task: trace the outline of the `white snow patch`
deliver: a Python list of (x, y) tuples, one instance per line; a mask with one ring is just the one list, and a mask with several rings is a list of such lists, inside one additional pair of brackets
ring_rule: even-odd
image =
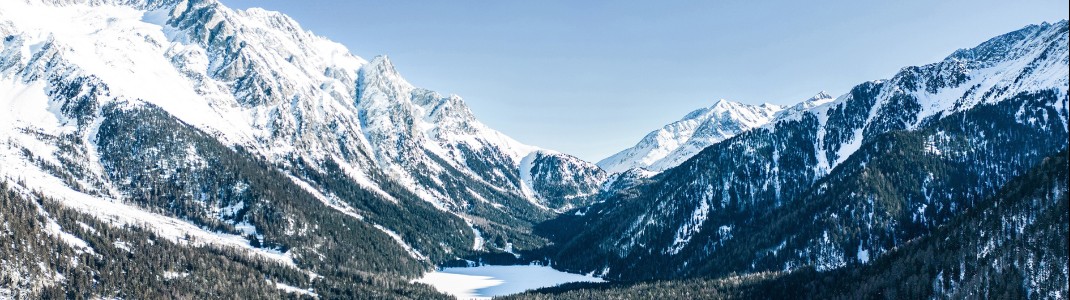
[(540, 196), (534, 188), (534, 181), (531, 172), (534, 161), (540, 154), (538, 151), (533, 151), (521, 159), (519, 165), (519, 170), (521, 177), (521, 188), (527, 199), (536, 206), (544, 210), (548, 210), (550, 209), (539, 202)]
[(170, 280), (184, 278), (189, 276), (190, 274), (187, 272), (182, 272), (166, 271), (162, 273), (162, 277), (166, 280)]
[[(75, 191), (66, 186), (61, 180), (20, 159), (11, 148), (0, 145), (0, 165), (6, 166), (0, 170), (0, 179), (11, 183), (13, 188), (28, 195), (31, 190), (47, 191), (47, 194), (69, 208), (92, 215), (105, 222), (115, 225), (130, 225), (143, 227), (172, 242), (197, 246), (210, 244), (244, 249), (249, 253), (259, 257), (280, 262), (290, 266), (294, 265), (292, 258), (286, 253), (252, 247), (247, 240), (240, 236), (207, 231), (192, 224), (179, 219), (148, 212), (123, 203), (117, 199), (99, 198)], [(67, 241), (77, 248), (86, 243), (72, 236), (74, 240), (60, 234)], [(20, 181), (25, 182), (25, 186), (19, 185)], [(58, 225), (49, 227), (58, 229)]]
[(129, 244), (123, 241), (115, 241), (114, 243), (113, 241), (113, 246), (119, 249), (123, 250), (127, 252), (132, 252), (129, 246)]
[(49, 217), (46, 227), (47, 232), (59, 238), (73, 248), (78, 252), (84, 252), (92, 254), (96, 254), (92, 247), (89, 246), (88, 243), (78, 237), (64, 231), (62, 229), (55, 221)]
[(377, 224), (373, 224), (375, 228), (385, 233), (395, 240), (395, 241), (407, 251), (410, 256), (419, 260), (427, 260), (429, 259), (413, 247), (405, 242), (401, 236), (395, 232), (387, 228)]
[(332, 194), (326, 195), (322, 193), (308, 183), (290, 174), (285, 175), (294, 183), (317, 199), (323, 204), (358, 220), (364, 220), (363, 216), (357, 213), (358, 212), (346, 203), (342, 201), (336, 196)]
[(469, 228), (473, 231), (474, 235), (473, 245), (472, 247), (474, 251), (481, 251), (485, 250), (484, 243), (485, 245), (485, 240), (482, 235), (480, 231), (476, 228), (469, 218), (461, 216), (461, 217)]
[[(273, 282), (276, 288), (285, 292), (289, 293), (305, 295), (318, 298), (318, 294), (315, 293), (313, 289), (304, 289), (297, 287), (292, 286), (279, 282)], [(272, 281), (268, 280), (269, 283), (272, 283)]]

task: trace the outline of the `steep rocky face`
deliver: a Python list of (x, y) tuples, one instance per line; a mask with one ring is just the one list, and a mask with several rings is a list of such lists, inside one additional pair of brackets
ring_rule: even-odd
[(549, 202), (545, 204), (559, 210), (564, 210), (588, 204), (597, 199), (603, 183), (607, 178), (606, 172), (597, 166), (569, 155), (555, 152), (539, 151), (525, 158), (521, 168), (522, 172), (530, 175), (525, 178), (525, 182), (540, 199), (558, 199), (554, 202)]
[(658, 173), (641, 168), (634, 168), (627, 171), (610, 175), (603, 184), (602, 188), (603, 192), (610, 193), (625, 191), (645, 183), (652, 177), (658, 174)]
[(648, 134), (636, 145), (600, 161), (598, 165), (610, 173), (620, 173), (635, 168), (643, 168), (651, 171), (660, 172), (680, 164), (705, 148), (747, 130), (761, 126), (771, 121), (777, 112), (784, 108), (769, 103), (758, 106), (720, 100), (712, 106), (693, 111), (680, 120), (667, 125)]
[[(283, 14), (256, 9), (234, 11), (213, 0), (29, 1), (0, 2), (0, 179), (19, 191), (37, 191), (93, 216), (165, 232), (202, 237), (204, 243), (239, 248), (257, 257), (269, 257), (310, 272), (349, 274), (364, 272), (412, 277), (436, 263), (493, 252), (531, 249), (546, 242), (531, 233), (531, 225), (553, 216), (556, 209), (583, 204), (605, 177), (596, 166), (563, 154), (524, 145), (480, 123), (461, 99), (418, 88), (404, 80), (385, 56), (368, 61), (350, 54), (345, 47), (309, 33)], [(536, 165), (521, 168), (525, 157), (538, 157)]]
[(539, 227), (559, 246), (550, 250), (559, 266), (577, 271), (603, 273), (610, 277), (634, 279), (798, 269), (807, 266), (828, 270), (869, 261), (913, 238), (922, 236), (973, 205), (1046, 157), (1067, 147), (1067, 22), (1032, 26), (1001, 36), (970, 50), (961, 50), (939, 63), (903, 69), (891, 79), (864, 83), (832, 102), (779, 115), (776, 121), (711, 146), (684, 163), (603, 202), (560, 217)]

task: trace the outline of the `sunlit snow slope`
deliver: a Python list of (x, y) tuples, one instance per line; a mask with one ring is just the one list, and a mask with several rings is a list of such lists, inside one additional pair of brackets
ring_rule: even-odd
[(784, 108), (772, 104), (750, 105), (724, 100), (719, 100), (712, 106), (693, 111), (680, 120), (669, 124), (648, 134), (636, 145), (602, 160), (597, 164), (610, 173), (620, 173), (636, 167), (658, 172), (677, 166), (703, 149), (742, 132), (765, 124), (771, 121), (777, 112)]
[[(343, 46), (304, 30), (288, 16), (260, 9), (232, 10), (213, 0), (107, 0), (97, 1), (19, 0), (0, 3), (0, 177), (27, 191), (38, 190), (88, 212), (128, 223), (153, 225), (161, 230), (210, 236), (224, 244), (236, 244), (289, 261), (297, 245), (285, 242), (287, 236), (307, 234), (290, 216), (271, 209), (295, 202), (278, 194), (257, 194), (268, 188), (291, 188), (319, 203), (314, 204), (352, 219), (400, 247), (418, 261), (445, 261), (481, 251), (505, 251), (537, 247), (546, 241), (530, 236), (530, 225), (553, 215), (556, 210), (586, 203), (606, 177), (598, 167), (562, 153), (525, 145), (479, 122), (458, 95), (447, 96), (416, 87), (403, 79), (385, 55), (368, 60), (353, 55)], [(291, 222), (280, 230), (267, 220), (280, 219)], [(274, 178), (272, 183), (256, 183), (263, 176)], [(164, 193), (168, 199), (157, 199), (150, 192)]]

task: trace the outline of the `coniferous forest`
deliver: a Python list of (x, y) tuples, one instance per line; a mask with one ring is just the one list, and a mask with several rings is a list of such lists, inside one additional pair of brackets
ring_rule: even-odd
[[(1070, 31), (1066, 20), (1024, 26), (927, 64), (903, 67), (886, 79), (858, 82), (837, 96), (822, 92), (802, 102), (751, 104), (722, 100), (648, 133), (638, 143), (596, 163), (572, 155), (519, 142), (481, 122), (462, 98), (421, 88), (404, 79), (389, 57), (359, 58), (342, 45), (312, 33), (287, 15), (259, 8), (233, 9), (218, 0), (0, 0), (0, 268), (0, 299), (442, 299), (488, 296), (510, 299), (1070, 299), (1070, 128)], [(474, 269), (500, 272), (490, 275), (462, 273)], [(510, 291), (518, 281), (538, 283)]]

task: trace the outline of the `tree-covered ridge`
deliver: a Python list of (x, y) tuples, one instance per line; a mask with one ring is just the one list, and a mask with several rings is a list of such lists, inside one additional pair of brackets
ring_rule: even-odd
[[(471, 247), (467, 229), (462, 221), (444, 214), (426, 213), (435, 210), (425, 202), (407, 198), (402, 205), (387, 204), (392, 208), (403, 209), (384, 218), (371, 208), (382, 200), (369, 192), (330, 193), (336, 197), (321, 199), (296, 184), (274, 166), (264, 163), (248, 152), (228, 148), (205, 134), (178, 121), (161, 110), (148, 106), (131, 106), (108, 105), (102, 111), (103, 121), (96, 137), (102, 164), (111, 182), (121, 183), (117, 188), (126, 192), (130, 200), (147, 210), (181, 218), (208, 229), (247, 236), (254, 246), (291, 254), (299, 265), (311, 265), (413, 276), (422, 272), (427, 264), (407, 254), (397, 243), (373, 225), (442, 229), (442, 231), (410, 229), (402, 232), (423, 254), (435, 261), (448, 260), (445, 244), (461, 249)], [(353, 207), (356, 217), (322, 203), (330, 200), (339, 201)], [(448, 232), (434, 237), (420, 237), (415, 234), (434, 234)], [(425, 211), (421, 217), (416, 216), (422, 204)]]
[[(120, 226), (68, 208), (39, 193), (20, 192), (5, 183), (0, 183), (0, 246), (0, 298), (27, 299), (86, 299), (109, 298), (143, 299), (164, 298), (193, 299), (218, 298), (239, 299), (262, 298), (302, 298), (425, 299), (446, 298), (427, 286), (413, 285), (398, 277), (351, 270), (338, 270), (313, 273), (274, 261), (250, 256), (245, 250), (211, 245), (190, 246), (192, 237), (177, 241), (157, 235), (152, 229), (138, 226)], [(280, 284), (303, 291), (297, 292), (280, 289)]]
[[(150, 210), (176, 213), (206, 229), (235, 233), (265, 222), (243, 223), (245, 210), (264, 209), (240, 206), (255, 200), (242, 176), (211, 169), (226, 152), (198, 144), (219, 144), (234, 150), (247, 161), (280, 171), (268, 176), (279, 185), (309, 190), (306, 195), (346, 214), (359, 215), (379, 231), (394, 234), (414, 251), (434, 262), (543, 246), (547, 241), (531, 233), (532, 224), (549, 219), (561, 206), (581, 203), (600, 178), (574, 178), (569, 183), (544, 184), (546, 198), (538, 198), (523, 181), (519, 160), (542, 149), (520, 143), (480, 123), (458, 96), (440, 94), (408, 84), (384, 55), (368, 61), (353, 55), (343, 46), (311, 33), (285, 15), (260, 9), (234, 10), (215, 0), (154, 1), (38, 1), (2, 2), (1, 8), (15, 13), (0, 15), (0, 81), (18, 91), (17, 107), (28, 110), (0, 119), (0, 136), (9, 146), (3, 154), (20, 153), (41, 171), (61, 178), (67, 188), (100, 198), (121, 198), (134, 192), (179, 192), (184, 194), (139, 195), (135, 202)], [(149, 128), (138, 128), (140, 120), (115, 120), (136, 114), (116, 114), (115, 106), (150, 106), (175, 120), (144, 122)], [(598, 168), (581, 160), (568, 160), (560, 167), (540, 169), (547, 172), (576, 168)], [(136, 182), (146, 176), (175, 177), (181, 182), (159, 184)], [(17, 16), (45, 14), (71, 22), (37, 22)], [(442, 240), (427, 237), (423, 231), (448, 232)], [(107, 151), (124, 151), (138, 159), (128, 159)], [(68, 27), (93, 28), (86, 33), (64, 30)], [(563, 178), (567, 175), (544, 173), (538, 178)], [(280, 247), (258, 237), (256, 241), (270, 247)], [(228, 208), (228, 216), (218, 216), (221, 208)], [(52, 186), (36, 186), (47, 193)], [(97, 140), (102, 129), (106, 139)], [(161, 145), (173, 141), (186, 144)], [(221, 182), (209, 182), (219, 175)]]
[(1064, 150), (1043, 159), (1036, 165), (1013, 179), (991, 196), (977, 201), (976, 207), (965, 210), (927, 235), (909, 241), (867, 264), (853, 264), (847, 267), (823, 272), (811, 266), (791, 272), (758, 273), (741, 276), (731, 275), (714, 279), (702, 278), (599, 284), (571, 284), (536, 290), (503, 299), (667, 299), (671, 298), (708, 299), (951, 299), (973, 298), (994, 299), (1058, 299), (1067, 297), (1070, 275), (1067, 271), (1068, 247), (1070, 233), (1069, 170), (1068, 152)]
[[(610, 177), (596, 166), (568, 155), (524, 145), (478, 122), (459, 97), (442, 95), (408, 84), (384, 56), (365, 62), (338, 45), (305, 31), (285, 15), (256, 9), (234, 11), (213, 0), (109, 0), (61, 1), (0, 1), (0, 25), (0, 95), (6, 95), (0, 127), (0, 298), (275, 298), (317, 296), (324, 298), (440, 298), (430, 287), (407, 282), (437, 266), (545, 261), (557, 268), (621, 281), (610, 285), (577, 285), (545, 290), (527, 296), (691, 298), (714, 297), (789, 297), (798, 290), (817, 297), (889, 296), (1020, 297), (1066, 296), (1066, 256), (1066, 245), (1065, 185), (1042, 183), (1067, 176), (1043, 168), (1065, 162), (1068, 132), (1067, 22), (1029, 26), (928, 65), (904, 68), (891, 79), (863, 83), (836, 99), (800, 105), (775, 114), (773, 122), (745, 132), (739, 124), (704, 123), (702, 131), (729, 128), (733, 137), (710, 146), (657, 177), (638, 168)], [(48, 15), (91, 30), (91, 37), (72, 31), (66, 22), (38, 22), (24, 15)], [(861, 285), (855, 290), (836, 282)], [(898, 270), (901, 263), (917, 270)]]
[[(655, 182), (636, 188), (634, 192), (618, 194), (615, 199), (591, 206), (581, 215), (567, 213), (538, 227), (558, 245), (546, 250), (559, 266), (582, 272), (601, 272), (608, 265), (611, 278), (630, 279), (723, 275), (733, 272), (756, 272), (790, 270), (812, 265), (825, 270), (865, 262), (913, 238), (920, 237), (994, 192), (1012, 177), (1021, 174), (1045, 156), (1066, 148), (1068, 135), (1060, 119), (1056, 103), (1067, 96), (1049, 91), (1019, 95), (995, 104), (980, 105), (969, 110), (930, 120), (917, 130), (893, 131), (872, 138), (826, 176), (815, 179), (812, 140), (814, 128), (806, 117), (782, 124), (775, 130), (754, 130), (713, 146), (688, 163), (655, 178)], [(679, 245), (679, 226), (669, 222), (694, 220), (692, 212), (709, 204), (708, 213), (690, 238), (693, 242), (675, 249), (659, 245)], [(1024, 117), (1035, 121), (1026, 123), (1017, 121)], [(644, 230), (641, 236), (632, 231), (638, 228)]]
[(908, 242), (868, 265), (822, 272), (807, 269), (753, 287), (748, 294), (774, 298), (801, 294), (814, 299), (856, 299), (860, 298), (919, 299), (925, 298), (1050, 299), (1067, 298), (1069, 284), (1067, 268), (1070, 221), (1068, 202), (1068, 152), (1064, 150), (1042, 160), (1038, 165), (1014, 179), (992, 196), (978, 201), (976, 207), (966, 210), (928, 235)]
[(780, 114), (776, 122), (712, 145), (679, 166), (650, 179), (647, 183), (607, 194), (606, 201), (563, 214), (536, 229), (554, 243), (536, 254), (553, 258), (558, 267), (582, 273), (604, 274), (609, 278), (626, 280), (671, 278), (789, 270), (812, 266), (824, 270), (865, 263), (910, 239), (921, 236), (986, 197), (1044, 157), (1067, 147), (1067, 89), (1070, 82), (1065, 73), (1070, 54), (1067, 48), (1067, 21), (1028, 27), (993, 39), (970, 51), (979, 52), (1004, 51), (1006, 55), (955, 56), (934, 64), (904, 68), (891, 79), (862, 83), (830, 103)]

